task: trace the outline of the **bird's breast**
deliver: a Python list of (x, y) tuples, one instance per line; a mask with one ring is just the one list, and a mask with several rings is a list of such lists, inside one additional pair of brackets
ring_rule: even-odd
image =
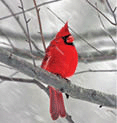
[(77, 52), (74, 46), (68, 46), (70, 45), (66, 46), (56, 46), (58, 45), (54, 46), (53, 51), (50, 52), (52, 52), (50, 57), (48, 58), (47, 65), (47, 69), (45, 69), (55, 74), (59, 74), (60, 75), (64, 78), (71, 76), (75, 71), (77, 64), (78, 60), (77, 56), (78, 58)]

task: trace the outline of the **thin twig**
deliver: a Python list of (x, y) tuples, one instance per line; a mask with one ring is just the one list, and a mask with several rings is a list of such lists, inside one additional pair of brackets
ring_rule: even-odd
[(2, 31), (0, 31), (3, 36), (5, 36), (9, 43), (12, 48), (14, 48), (14, 45), (13, 44), (7, 35), (1, 30)]
[(112, 22), (109, 18), (96, 7), (90, 2), (88, 1), (90, 0), (86, 0), (90, 6), (91, 6), (96, 10), (107, 20), (111, 23), (111, 24), (116, 26), (117, 24), (117, 23)]
[(44, 49), (46, 52), (46, 47), (44, 38), (41, 24), (40, 14), (39, 13), (40, 9), (37, 8), (37, 5), (35, 0), (33, 0), (35, 7), (37, 15), (39, 26), (41, 37)]
[(77, 72), (73, 75), (75, 75), (84, 73), (91, 72), (117, 72), (117, 70), (94, 70), (90, 69), (88, 70)]
[[(42, 3), (36, 6), (39, 7), (49, 4), (56, 2), (62, 1), (60, 0), (52, 0), (54, 1), (50, 1)], [(0, 18), (0, 20), (8, 19), (8, 18), (18, 15), (22, 14), (22, 10), (21, 12), (16, 13), (15, 12), (13, 16), (13, 14)], [(26, 10), (25, 9), (25, 13), (30, 11), (34, 9), (35, 9), (35, 7), (31, 7), (33, 8), (30, 8)]]
[(108, 0), (106, 0), (106, 2), (113, 16), (115, 23), (116, 25), (117, 23), (116, 16), (113, 10), (112, 9), (112, 8)]
[[(104, 31), (110, 38), (113, 42), (116, 48), (116, 43), (112, 36), (107, 30), (102, 20), (99, 12), (98, 11), (98, 16), (101, 24), (104, 29)], [(97, 9), (98, 7), (97, 6), (97, 2), (96, 5)]]
[[(69, 28), (75, 35), (76, 33), (76, 37), (77, 35), (79, 39), (80, 38), (82, 40), (88, 45), (94, 49), (99, 53), (103, 55), (104, 55), (101, 51), (96, 48), (89, 43), (82, 37), (78, 34), (69, 26)], [(49, 8), (47, 7), (48, 10), (56, 17), (63, 23), (65, 24), (65, 22), (55, 13)]]
[[(18, 73), (20, 72), (17, 71), (15, 72), (12, 74), (11, 74), (9, 78), (10, 78), (17, 74)], [(2, 79), (0, 82), (1, 83), (3, 83), (5, 80)]]
[(0, 44), (2, 44), (6, 46), (13, 47), (11, 45), (1, 41)]
[(15, 69), (11, 67), (6, 65), (0, 64), (1, 67), (4, 67), (10, 69)]
[(20, 82), (29, 83), (33, 83), (35, 82), (31, 79), (16, 78), (10, 77), (9, 77), (1, 75), (0, 76), (1, 81), (2, 80), (13, 81)]
[(1, 75), (0, 74), (0, 79), (6, 81), (10, 81), (14, 82), (15, 80), (15, 82), (26, 83), (30, 83), (38, 85), (41, 89), (43, 89), (49, 96), (49, 93), (48, 88), (44, 86), (44, 85), (39, 82), (35, 81), (37, 80), (31, 79), (18, 78), (14, 77), (9, 77)]
[(4, 0), (1, 0), (3, 3), (8, 9), (12, 15), (18, 23), (23, 31), (26, 36), (27, 34), (23, 26), (19, 20), (16, 16), (13, 11), (9, 6)]
[(115, 14), (115, 12), (117, 8), (116, 6), (113, 11)]
[[(14, 13), (13, 11), (7, 3), (8, 2), (6, 2), (3, 0), (1, 0), (3, 3), (7, 8), (15, 19), (24, 33), (27, 38), (28, 36), (28, 35), (25, 29), (19, 19)], [(33, 45), (38, 52), (39, 49), (38, 48), (32, 39), (31, 40), (31, 41)]]
[[(24, 10), (24, 8), (23, 1), (21, 0), (20, 1), (23, 13), (24, 18), (26, 25), (27, 32), (27, 36), (29, 43), (30, 50), (31, 54), (33, 54), (32, 51), (31, 41), (30, 36), (29, 30), (28, 23)], [(34, 66), (36, 67), (35, 59), (32, 57)]]

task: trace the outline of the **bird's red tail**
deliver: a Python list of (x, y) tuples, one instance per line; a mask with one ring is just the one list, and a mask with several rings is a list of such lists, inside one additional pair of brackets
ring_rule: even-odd
[(59, 116), (64, 117), (66, 116), (66, 113), (64, 105), (63, 97), (62, 93), (58, 90), (57, 90), (54, 88), (49, 86), (50, 100), (50, 113), (53, 120), (56, 120)]

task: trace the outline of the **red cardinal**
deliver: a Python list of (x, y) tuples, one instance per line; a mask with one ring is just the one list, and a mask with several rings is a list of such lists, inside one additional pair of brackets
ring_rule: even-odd
[[(42, 68), (54, 74), (61, 76), (61, 77), (66, 79), (68, 77), (72, 76), (74, 73), (75, 72), (78, 61), (78, 55), (75, 47), (73, 43), (74, 39), (72, 35), (70, 33), (68, 29), (68, 21), (64, 26), (57, 34), (54, 40), (52, 40), (50, 44), (46, 50), (46, 54), (43, 60), (41, 67)], [(50, 86), (49, 85), (50, 102), (50, 113), (53, 120), (59, 119), (58, 118), (59, 116), (64, 117), (66, 116), (66, 112), (65, 110), (64, 103), (62, 93), (58, 90)]]

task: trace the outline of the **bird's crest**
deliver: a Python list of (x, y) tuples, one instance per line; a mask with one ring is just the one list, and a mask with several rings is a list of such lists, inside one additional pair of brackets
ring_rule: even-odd
[(68, 29), (68, 22), (65, 22), (67, 23), (63, 26), (65, 27), (62, 27), (60, 31), (57, 33), (56, 38), (60, 38), (71, 34)]

